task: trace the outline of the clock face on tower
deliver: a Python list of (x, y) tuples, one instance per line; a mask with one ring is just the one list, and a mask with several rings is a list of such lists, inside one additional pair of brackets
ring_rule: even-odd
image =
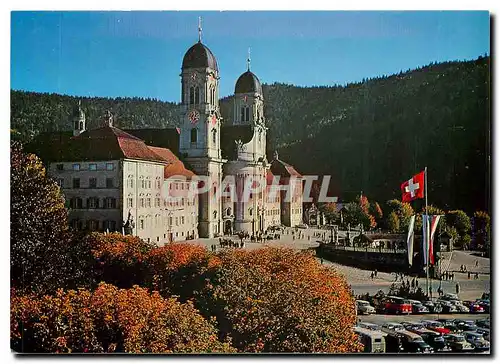
[(197, 110), (193, 110), (189, 112), (188, 117), (191, 122), (192, 123), (194, 124), (198, 122), (200, 117), (200, 115), (198, 111)]

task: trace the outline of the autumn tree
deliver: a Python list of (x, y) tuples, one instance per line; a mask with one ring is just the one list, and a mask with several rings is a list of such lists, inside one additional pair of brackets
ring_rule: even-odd
[(395, 211), (393, 211), (388, 215), (387, 222), (387, 226), (388, 230), (392, 233), (396, 233), (399, 232), (400, 228), (400, 225), (399, 218)]
[(388, 211), (395, 212), (398, 217), (399, 221), (399, 232), (403, 232), (407, 231), (410, 223), (411, 216), (415, 214), (414, 210), (409, 203), (400, 201), (395, 199), (387, 201)]
[(83, 238), (83, 244), (88, 250), (88, 255), (91, 259), (88, 265), (89, 275), (91, 275), (94, 282), (98, 283), (102, 281), (115, 285), (120, 288), (128, 288), (136, 284), (141, 285), (145, 285), (148, 278), (150, 276), (146, 262), (150, 252), (157, 246), (152, 243), (146, 242), (138, 237), (116, 233), (102, 234), (104, 233), (93, 232)]
[(484, 248), (489, 253), (490, 235), (490, 217), (487, 212), (483, 211), (476, 211), (473, 216), (474, 228), (472, 231), (475, 241), (476, 245)]
[(376, 220), (378, 225), (380, 223), (383, 217), (383, 213), (381, 208), (378, 202), (371, 202), (369, 205), (369, 212)]
[(83, 289), (65, 291), (61, 289), (54, 295), (37, 296), (33, 294), (27, 295), (18, 295), (13, 290), (11, 298), (11, 346), (14, 351), (26, 353), (186, 353), (235, 352), (228, 342), (218, 342), (216, 324), (203, 318), (190, 302), (181, 305), (175, 298), (164, 298), (157, 292), (151, 293), (146, 289), (135, 286), (129, 289), (120, 289), (108, 284), (101, 284), (94, 292)]
[(339, 219), (339, 214), (337, 210), (337, 204), (333, 202), (328, 202), (330, 203), (324, 203), (319, 206), (320, 211), (322, 211), (325, 215), (325, 217), (329, 224), (332, 224)]
[(222, 252), (219, 256), (221, 260), (217, 273), (210, 281), (203, 292), (196, 296), (196, 305), (206, 317), (215, 316), (219, 322), (220, 338), (231, 337), (233, 346), (241, 352), (318, 352), (341, 353), (358, 351), (359, 347), (352, 328), (356, 321), (354, 300), (347, 282), (332, 269), (321, 265), (311, 254), (280, 248), (265, 248), (257, 250), (233, 250)]
[(47, 176), (46, 171), (40, 159), (36, 155), (24, 153), (20, 144), (14, 143), (11, 147), (11, 175), (10, 179), (11, 205), (10, 223), (11, 241), (11, 285), (19, 290), (32, 290), (42, 292), (49, 290), (54, 290), (72, 278), (73, 264), (68, 253), (71, 237), (67, 228), (67, 212), (64, 205), (64, 199), (56, 182)]

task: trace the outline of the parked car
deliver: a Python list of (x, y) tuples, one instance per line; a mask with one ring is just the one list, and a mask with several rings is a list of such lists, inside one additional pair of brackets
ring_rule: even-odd
[(445, 293), (442, 297), (441, 295), (441, 300), (459, 300), (458, 295), (450, 293)]
[(420, 335), (426, 343), (433, 347), (434, 351), (440, 351), (449, 350), (449, 348), (444, 339), (443, 335), (437, 332), (430, 330), (423, 328), (425, 329), (414, 331), (414, 332)]
[(438, 322), (441, 322), (444, 327), (445, 328), (450, 330), (450, 333), (458, 332), (460, 331), (456, 325), (454, 320), (452, 319), (437, 319)]
[(404, 352), (417, 353), (433, 353), (434, 349), (430, 345), (425, 342), (421, 336), (413, 332), (408, 331), (404, 330), (406, 331), (400, 333), (401, 337), (401, 341), (403, 348)]
[(476, 320), (476, 326), (483, 328), (490, 328), (490, 319), (488, 318), (486, 319), (484, 319)]
[(461, 320), (457, 319), (456, 321), (455, 319), (455, 324), (458, 329), (462, 331), (475, 331), (477, 330), (477, 326), (475, 324), (473, 320)]
[(490, 303), (489, 299), (487, 300), (479, 300), (475, 302), (482, 307), (483, 307), (485, 313), (490, 313)]
[(426, 328), (420, 323), (414, 322), (401, 322), (401, 326), (402, 324), (405, 328), (407, 330), (414, 332), (417, 330), (421, 330)]
[(421, 322), (426, 328), (433, 331), (438, 332), (441, 334), (446, 335), (444, 334), (449, 334), (451, 330), (444, 327), (443, 324), (437, 321), (431, 320), (425, 320)]
[(379, 325), (367, 322), (359, 322), (358, 325), (359, 327), (367, 329), (374, 331), (378, 331), (380, 330), (380, 326)]
[(440, 313), (442, 312), (442, 308), (440, 304), (436, 302), (437, 303), (435, 303), (431, 301), (425, 301), (421, 303), (426, 307), (427, 307), (430, 313)]
[(450, 313), (456, 313), (458, 312), (457, 308), (450, 302), (445, 300), (443, 301), (438, 301), (442, 308), (442, 312), (443, 314)]
[(459, 313), (469, 313), (470, 311), (469, 307), (468, 307), (461, 302), (462, 301), (456, 300), (450, 300), (449, 302), (454, 305)]
[(367, 315), (375, 313), (375, 309), (373, 306), (372, 307), (368, 301), (360, 300), (356, 300), (357, 309), (357, 313)]
[(402, 336), (397, 334), (398, 333), (392, 333), (394, 334), (389, 334), (385, 337), (386, 347), (386, 352), (391, 353), (396, 353), (403, 352), (404, 348), (402, 344)]
[(481, 334), (477, 332), (472, 332), (466, 331), (468, 332), (464, 332), (465, 339), (474, 346), (475, 351), (486, 351), (490, 349), (490, 345), (489, 341), (485, 340), (482, 334)]
[(384, 353), (386, 350), (386, 345), (385, 338), (387, 334), (381, 331), (377, 330), (372, 330), (365, 328), (359, 327), (354, 327), (354, 330), (358, 336), (358, 340), (363, 344), (364, 352), (375, 353)]
[(429, 313), (429, 309), (425, 306), (419, 301), (415, 300), (408, 300), (409, 302), (412, 306), (412, 313), (414, 314), (418, 314)]
[(476, 332), (482, 334), (485, 339), (485, 340), (490, 341), (490, 329), (488, 328), (484, 328), (478, 327), (480, 328), (477, 328)]
[(402, 297), (392, 296), (387, 296), (382, 300), (381, 307), (382, 312), (387, 314), (391, 313), (398, 314), (410, 314), (412, 311), (412, 307), (410, 303)]
[(469, 351), (473, 351), (474, 350), (474, 346), (470, 343), (466, 341), (464, 335), (460, 334), (448, 334), (444, 336), (445, 341), (452, 351), (459, 352)]
[(394, 334), (400, 332), (405, 331), (405, 330), (404, 326), (398, 323), (392, 322), (386, 322), (388, 323), (384, 323), (381, 327), (381, 330), (389, 334)]
[(468, 307), (469, 307), (470, 313), (484, 313), (484, 309), (481, 305), (476, 302), (468, 301), (463, 301), (463, 304)]

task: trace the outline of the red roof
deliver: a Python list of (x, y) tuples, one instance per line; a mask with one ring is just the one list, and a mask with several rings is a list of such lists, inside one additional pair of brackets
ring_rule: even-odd
[(67, 151), (68, 155), (62, 157), (67, 160), (103, 160), (127, 158), (161, 162), (166, 162), (152, 151), (148, 147), (142, 140), (117, 128), (110, 126), (105, 126), (100, 128), (88, 130), (77, 136), (71, 138), (69, 142), (69, 147)]
[(271, 168), (272, 172), (274, 175), (278, 175), (282, 177), (294, 177), (301, 178), (302, 176), (293, 166), (279, 159), (274, 159), (271, 163)]
[(164, 148), (148, 146), (149, 149), (160, 158), (169, 163), (164, 168), (164, 178), (166, 179), (173, 176), (183, 176), (187, 178), (185, 179), (190, 179), (196, 175), (193, 172), (185, 168), (184, 163), (178, 159), (178, 157), (168, 149)]

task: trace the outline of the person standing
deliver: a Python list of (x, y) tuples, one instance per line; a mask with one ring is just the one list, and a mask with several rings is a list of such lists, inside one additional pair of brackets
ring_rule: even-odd
[(460, 287), (458, 282), (457, 281), (456, 285), (455, 289), (456, 287), (456, 291), (457, 297), (459, 295), (460, 291)]

